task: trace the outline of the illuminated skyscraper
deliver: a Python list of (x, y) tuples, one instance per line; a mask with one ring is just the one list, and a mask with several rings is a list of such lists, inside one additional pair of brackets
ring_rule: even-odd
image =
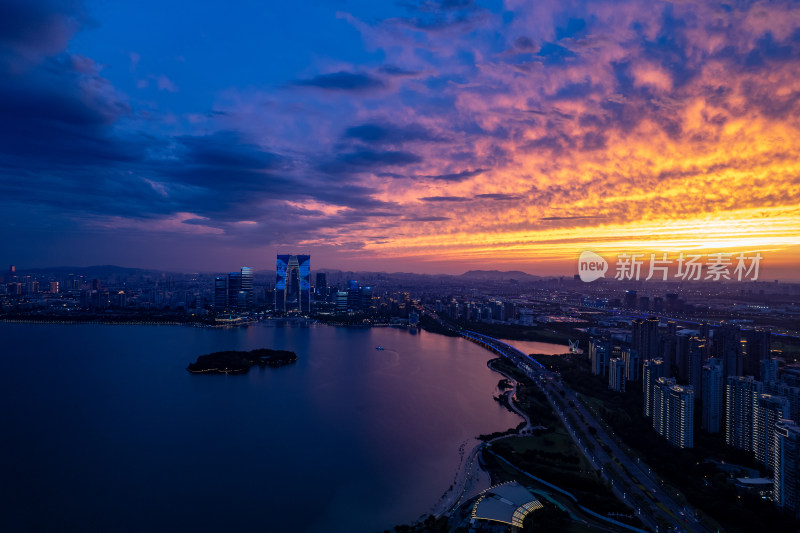
[(310, 292), (311, 288), (310, 279), (310, 255), (277, 255), (276, 266), (275, 309), (280, 312), (297, 311), (301, 313), (310, 313)]
[(248, 308), (252, 307), (254, 302), (254, 275), (253, 268), (243, 266), (240, 270), (241, 287), (239, 297), (240, 308), (244, 303), (243, 307)]
[(347, 313), (348, 307), (348, 291), (337, 291), (335, 297), (336, 308), (336, 312), (342, 314)]
[(360, 309), (360, 303), (361, 299), (360, 295), (361, 289), (360, 283), (356, 280), (349, 280), (347, 285), (348, 299), (348, 303), (347, 305), (349, 310), (356, 311)]
[(757, 399), (762, 391), (762, 384), (749, 376), (745, 377), (737, 376), (728, 376), (726, 383), (726, 406), (725, 421), (726, 443), (731, 446), (753, 452), (753, 435), (755, 410)]
[(674, 378), (666, 378), (662, 377), (657, 380), (653, 390), (653, 427), (655, 431), (664, 437), (674, 446), (684, 448), (689, 448), (693, 447), (694, 388), (690, 386), (677, 385)]
[(676, 447), (685, 448), (693, 448), (694, 410), (694, 400), (695, 392), (692, 386), (673, 385), (668, 392), (667, 431), (666, 435), (667, 440)]
[(641, 366), (638, 351), (635, 349), (628, 347), (622, 348), (622, 357), (624, 364), (625, 379), (628, 381), (639, 381), (640, 377), (640, 372)]
[(669, 388), (676, 384), (675, 378), (659, 377), (654, 383), (652, 395), (652, 421), (653, 429), (662, 436), (665, 436), (667, 431), (669, 400)]
[(619, 358), (611, 358), (609, 364), (609, 389), (620, 392), (624, 392), (626, 383), (625, 374), (625, 364), (623, 360)]
[(790, 411), (788, 399), (779, 396), (775, 396), (767, 394), (759, 394), (755, 405), (754, 422), (754, 450), (756, 461), (766, 465), (772, 465), (774, 460), (774, 435), (776, 423), (783, 419), (788, 419)]
[(654, 388), (658, 379), (664, 376), (664, 364), (663, 359), (658, 358), (644, 361), (642, 374), (643, 378), (643, 395), (644, 393), (643, 411), (645, 417), (651, 417), (654, 405)]

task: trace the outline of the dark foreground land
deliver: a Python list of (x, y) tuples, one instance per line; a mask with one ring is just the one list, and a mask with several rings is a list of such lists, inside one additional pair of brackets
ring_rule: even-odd
[(248, 372), (251, 366), (255, 365), (264, 366), (279, 366), (294, 363), (297, 359), (297, 355), (290, 351), (262, 348), (249, 351), (222, 351), (199, 356), (196, 362), (189, 364), (187, 371), (194, 373), (208, 373), (243, 374)]

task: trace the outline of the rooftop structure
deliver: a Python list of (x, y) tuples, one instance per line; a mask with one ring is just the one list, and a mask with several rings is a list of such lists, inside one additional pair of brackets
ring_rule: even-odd
[(522, 527), (525, 517), (532, 512), (544, 507), (529, 491), (516, 482), (513, 481), (494, 486), (482, 492), (473, 507), (471, 518), (473, 524), (477, 521), (497, 522), (519, 528)]

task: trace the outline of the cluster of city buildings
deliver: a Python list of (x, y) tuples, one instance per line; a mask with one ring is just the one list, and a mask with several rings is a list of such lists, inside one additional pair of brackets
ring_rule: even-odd
[(635, 318), (628, 332), (594, 338), (590, 341), (589, 354), (592, 373), (607, 377), (610, 390), (622, 391), (633, 384), (642, 387), (644, 416), (651, 419), (653, 429), (671, 444), (681, 448), (693, 448), (696, 412), (700, 414), (700, 427), (710, 434), (723, 432), (726, 444), (752, 453), (768, 473), (771, 496), (776, 504), (800, 514), (800, 429), (796, 423), (800, 418), (800, 370), (791, 366), (780, 367), (778, 358), (772, 356), (770, 332), (760, 330), (742, 330), (739, 326), (726, 324), (716, 327), (703, 324), (697, 330), (679, 329), (676, 322), (668, 321), (664, 328), (657, 317)]
[(222, 275), (150, 273), (133, 269), (116, 269), (114, 274), (104, 272), (93, 277), (68, 273), (18, 273), (12, 265), (5, 274), (0, 274), (0, 305), (3, 309), (26, 313), (39, 310), (59, 314), (87, 311), (98, 313), (150, 311), (154, 310), (204, 315), (212, 312), (218, 315), (241, 315), (257, 312), (309, 315), (313, 312), (333, 314), (402, 314), (406, 319), (414, 307), (407, 293), (374, 295), (372, 286), (350, 279), (329, 286), (325, 272), (316, 272), (316, 284), (311, 283), (310, 255), (277, 255), (275, 278), (257, 274), (252, 267), (245, 266)]
[[(276, 259), (276, 277), (273, 289), (269, 290), (272, 296), (273, 310), (278, 313), (295, 313), (306, 315), (311, 313), (313, 304), (319, 304), (320, 310), (326, 310), (325, 304), (329, 304), (326, 309), (339, 314), (356, 313), (371, 313), (377, 309), (373, 301), (372, 286), (364, 286), (357, 280), (348, 280), (345, 287), (328, 286), (326, 272), (316, 272), (315, 284), (311, 284), (311, 255), (299, 255), (279, 254)], [(214, 309), (218, 312), (233, 312), (253, 309), (253, 268), (243, 267), (239, 270), (215, 278)]]

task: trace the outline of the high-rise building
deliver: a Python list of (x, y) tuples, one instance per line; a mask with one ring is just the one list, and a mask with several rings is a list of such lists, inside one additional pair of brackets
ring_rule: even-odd
[(762, 382), (766, 381), (763, 376), (759, 376), (760, 366), (760, 361), (771, 358), (771, 337), (769, 331), (759, 330), (748, 330), (744, 332), (744, 338), (746, 342), (746, 350), (744, 355), (743, 372), (746, 375), (751, 375), (758, 376)]
[(327, 286), (326, 273), (322, 272), (318, 272), (316, 275), (315, 294), (318, 300), (326, 299), (327, 295)]
[(652, 417), (653, 427), (655, 431), (666, 438), (672, 445), (683, 448), (693, 448), (694, 402), (694, 389), (690, 386), (677, 385), (674, 378), (661, 377), (656, 381), (653, 391), (653, 412)]
[(800, 516), (800, 428), (793, 421), (781, 420), (776, 424), (774, 438), (773, 481), (773, 500), (776, 506), (786, 509), (796, 517)]
[(215, 276), (214, 291), (214, 307), (217, 312), (227, 309), (227, 299), (228, 295), (227, 276)]
[(656, 381), (653, 387), (652, 400), (653, 400), (652, 415), (652, 421), (653, 429), (662, 436), (666, 435), (668, 416), (668, 407), (669, 389), (677, 383), (674, 378), (659, 377)]
[(372, 303), (373, 290), (371, 286), (361, 286), (359, 293), (359, 310), (362, 312), (370, 312), (371, 307)]
[(626, 290), (624, 300), (625, 307), (629, 309), (635, 309), (637, 301), (637, 292), (634, 290)]
[(310, 313), (310, 255), (285, 255), (277, 255), (276, 266), (275, 305), (276, 310), (281, 312), (296, 311), (303, 313)]
[(704, 340), (697, 337), (691, 337), (689, 340), (689, 350), (688, 381), (694, 388), (697, 394), (702, 395), (702, 369), (704, 361), (705, 345)]
[(644, 361), (642, 375), (643, 387), (643, 392), (644, 396), (643, 407), (644, 416), (649, 417), (653, 416), (654, 400), (654, 389), (658, 380), (664, 376), (664, 366), (663, 359), (657, 358)]
[(620, 392), (624, 392), (626, 383), (625, 372), (625, 364), (623, 360), (619, 358), (612, 358), (609, 362), (609, 389)]
[(606, 376), (608, 368), (608, 363), (611, 357), (611, 349), (610, 342), (606, 339), (590, 339), (589, 348), (592, 374)]
[(689, 336), (684, 334), (676, 335), (675, 339), (674, 356), (672, 360), (672, 365), (667, 368), (677, 379), (684, 383), (688, 382), (689, 377), (690, 357)]
[(738, 376), (728, 376), (726, 383), (726, 402), (725, 424), (726, 444), (731, 446), (753, 452), (753, 432), (756, 401), (762, 390), (762, 384), (751, 376), (744, 377)]
[(775, 424), (782, 419), (787, 419), (789, 415), (789, 403), (785, 398), (766, 394), (759, 394), (756, 400), (754, 416), (754, 439), (753, 448), (756, 460), (762, 464), (771, 466), (773, 464)]
[(800, 421), (800, 387), (777, 381), (763, 383), (763, 392), (769, 394), (786, 398), (789, 403), (789, 414), (786, 418), (796, 421)]
[(694, 401), (695, 393), (692, 386), (673, 385), (668, 390), (667, 430), (666, 438), (672, 445), (682, 448), (693, 448), (694, 410)]
[(760, 369), (759, 371), (760, 381), (765, 384), (774, 383), (778, 381), (778, 359), (770, 357), (760, 360), (759, 365)]
[(337, 291), (335, 303), (336, 303), (336, 313), (346, 313), (348, 309), (348, 291)]
[(349, 280), (347, 289), (348, 295), (348, 309), (354, 311), (360, 310), (360, 304), (361, 298), (360, 294), (361, 288), (360, 283), (356, 280)]
[(704, 430), (710, 433), (718, 433), (721, 428), (721, 423), (723, 400), (723, 387), (722, 370), (721, 365), (718, 359), (712, 358), (702, 367), (702, 426)]
[(660, 346), (658, 330), (659, 326), (659, 319), (656, 317), (649, 317), (643, 320), (638, 318), (633, 321), (632, 336), (632, 347), (637, 350), (640, 358), (645, 360), (663, 356)]
[(239, 307), (239, 295), (242, 288), (242, 279), (240, 271), (228, 272), (227, 281), (228, 294), (227, 299), (227, 307), (230, 309), (234, 309)]
[(728, 376), (741, 376), (743, 372), (743, 346), (740, 327), (733, 325), (725, 324), (714, 331), (713, 340), (714, 351), (717, 357), (721, 359), (723, 370), (723, 376), (726, 380)]
[(254, 273), (253, 268), (243, 266), (240, 270), (241, 287), (240, 288), (240, 302), (243, 298), (244, 308), (251, 308), (254, 303)]
[(227, 310), (244, 310), (252, 307), (254, 302), (253, 269), (249, 267), (243, 267), (238, 271), (229, 272), (226, 276), (219, 276), (215, 277), (214, 288), (214, 306), (218, 311)]
[(640, 377), (640, 370), (641, 366), (638, 351), (629, 347), (622, 348), (622, 358), (624, 365), (625, 379), (628, 381), (639, 381)]
[(679, 337), (677, 333), (677, 323), (673, 321), (667, 321), (667, 334), (661, 338), (661, 356), (664, 360), (666, 376), (675, 377), (678, 375), (675, 368), (677, 364), (676, 360), (678, 339), (684, 336)]

